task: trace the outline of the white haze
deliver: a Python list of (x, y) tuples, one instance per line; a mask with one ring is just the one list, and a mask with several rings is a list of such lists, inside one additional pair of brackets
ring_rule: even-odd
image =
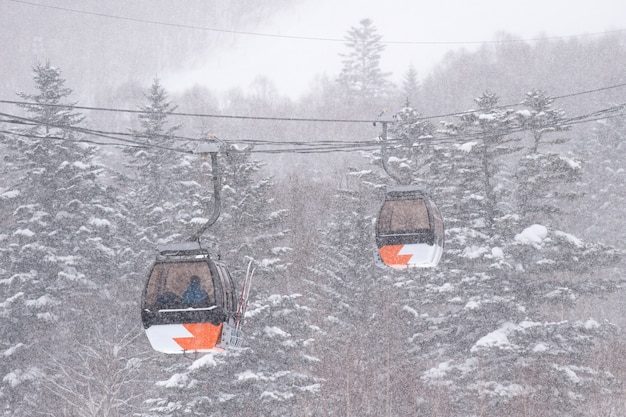
[[(507, 34), (516, 39), (530, 39), (579, 35), (592, 36), (601, 32), (624, 29), (623, 17), (626, 13), (626, 3), (618, 0), (604, 0), (593, 2), (593, 8), (589, 2), (564, 0), (550, 1), (533, 0), (514, 2), (504, 2), (500, 0), (482, 0), (469, 2), (456, 0), (435, 1), (430, 3), (397, 0), (386, 2), (371, 0), (321, 0), (303, 2), (284, 9), (263, 22), (243, 28), (226, 28), (233, 31), (261, 34), (269, 36), (230, 33), (221, 35), (221, 46), (202, 56), (190, 56), (183, 69), (173, 69), (163, 74), (164, 82), (171, 91), (178, 92), (197, 84), (223, 91), (238, 87), (246, 89), (257, 77), (264, 77), (272, 81), (280, 93), (295, 98), (307, 92), (315, 77), (320, 75), (337, 76), (341, 66), (340, 54), (346, 51), (343, 41), (348, 30), (365, 18), (371, 19), (386, 45), (381, 62), (382, 70), (392, 73), (392, 80), (398, 83), (411, 64), (422, 78), (451, 51), (478, 48), (481, 42), (497, 40), (499, 35)], [(320, 39), (299, 39), (299, 37)]]

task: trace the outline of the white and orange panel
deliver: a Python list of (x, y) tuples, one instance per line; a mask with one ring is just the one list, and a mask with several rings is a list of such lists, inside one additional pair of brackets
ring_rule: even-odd
[(223, 323), (216, 325), (209, 323), (186, 323), (182, 324), (167, 324), (153, 325), (146, 329), (146, 334), (153, 349), (160, 352), (170, 354), (193, 352), (220, 352), (225, 349), (219, 347), (222, 331)]
[(437, 245), (431, 245), (424, 243), (418, 243), (416, 244), (407, 244), (389, 245), (380, 247), (378, 251), (381, 259), (384, 264), (390, 267), (398, 269), (403, 269), (415, 267), (424, 267), (428, 268), (437, 266), (442, 256), (443, 248)]

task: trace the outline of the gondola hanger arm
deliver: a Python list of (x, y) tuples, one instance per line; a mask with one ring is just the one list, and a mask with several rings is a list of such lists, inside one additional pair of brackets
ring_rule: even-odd
[(202, 156), (210, 155), (211, 159), (212, 178), (213, 188), (213, 209), (210, 218), (190, 237), (189, 241), (198, 241), (202, 234), (211, 226), (216, 222), (220, 215), (221, 209), (221, 174), (218, 163), (218, 154), (223, 148), (224, 143), (213, 135), (209, 135), (210, 141), (199, 144), (193, 152)]
[(395, 121), (395, 116), (383, 112), (378, 118), (374, 125), (377, 123), (381, 123), (382, 127), (382, 132), (379, 137), (382, 143), (381, 146), (381, 155), (382, 165), (384, 170), (390, 178), (391, 178), (399, 185), (403, 184), (401, 178), (392, 173), (388, 165), (388, 160), (386, 150), (388, 131), (388, 124)]

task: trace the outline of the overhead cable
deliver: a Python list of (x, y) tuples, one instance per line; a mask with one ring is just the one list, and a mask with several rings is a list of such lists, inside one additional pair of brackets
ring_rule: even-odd
[[(132, 22), (150, 24), (176, 28), (197, 30), (220, 33), (271, 38), (278, 38), (296, 40), (346, 43), (346, 38), (304, 36), (294, 35), (289, 35), (222, 29), (209, 27), (153, 20), (95, 12), (45, 4), (22, 0), (6, 0), (12, 2), (32, 6), (79, 14)], [(387, 41), (381, 39), (380, 44), (415, 45), (459, 45), (482, 44), (499, 44), (514, 43), (533, 42), (593, 36), (625, 32), (626, 29), (618, 29), (604, 31), (569, 35), (529, 38), (485, 40), (469, 41), (465, 40), (441, 41), (419, 41), (397, 40)]]
[[(380, 149), (380, 144), (378, 140), (357, 141), (325, 140), (317, 142), (289, 141), (276, 141), (245, 139), (224, 141), (228, 144), (233, 145), (241, 144), (254, 146), (245, 152), (273, 154), (308, 154), (313, 153), (322, 154), (326, 153), (349, 152)], [(48, 136), (35, 135), (31, 133), (3, 131), (1, 133), (10, 134), (38, 139), (50, 139), (89, 143), (100, 145), (129, 147), (136, 148), (151, 148), (189, 154), (193, 151), (173, 146), (165, 146), (155, 143), (140, 142), (132, 139), (116, 137), (117, 132), (107, 132), (72, 126), (56, 126), (48, 123), (48, 126), (103, 138), (117, 142), (97, 142), (85, 139), (71, 139), (48, 135)], [(548, 128), (552, 126), (565, 126), (591, 122), (626, 116), (626, 103), (565, 119), (541, 127)], [(453, 144), (460, 144), (484, 138), (485, 132), (465, 132), (458, 135), (433, 136), (421, 139), (422, 142), (434, 145)], [(17, 116), (5, 113), (0, 113), (1, 116), (6, 118), (0, 122), (24, 125), (42, 125), (36, 120)], [(391, 139), (386, 142), (391, 146), (398, 147), (414, 146), (417, 140), (407, 141), (396, 139)], [(507, 135), (525, 132), (527, 128), (519, 126), (514, 128), (508, 128), (496, 133), (500, 135)], [(177, 140), (196, 142), (201, 141), (201, 139), (176, 136)], [(232, 152), (238, 152), (234, 148)]]
[[(281, 121), (296, 122), (306, 122), (345, 123), (372, 123), (379, 121), (376, 119), (357, 119), (323, 118), (290, 117), (270, 116), (240, 115), (233, 115), (202, 113), (178, 112), (168, 112), (163, 114), (170, 116), (176, 116), (206, 118), (213, 118), (247, 120)], [(70, 107), (77, 110), (102, 111), (109, 112), (139, 114), (151, 113), (145, 110), (87, 106), (40, 103), (12, 100), (0, 99), (0, 103), (22, 106), (31, 106), (54, 107), (65, 108)], [(569, 93), (552, 97), (555, 100), (577, 96), (596, 93), (626, 87), (626, 82), (613, 85), (592, 89)], [(426, 116), (420, 116), (415, 119), (419, 120), (424, 120), (439, 119), (447, 117), (455, 117), (473, 113), (477, 110), (467, 110), (469, 111), (454, 112), (442, 114)], [(496, 109), (501, 109), (513, 107), (522, 105), (516, 102), (515, 104), (501, 105), (495, 106)]]

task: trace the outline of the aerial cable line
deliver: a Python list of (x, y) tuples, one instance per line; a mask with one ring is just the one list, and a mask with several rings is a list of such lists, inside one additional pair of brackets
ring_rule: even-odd
[[(327, 145), (317, 146), (310, 142), (300, 142), (299, 144), (306, 147), (293, 148), (247, 149), (246, 152), (272, 154), (317, 154), (362, 151), (378, 151), (381, 144), (372, 142), (365, 142), (360, 146), (342, 146), (338, 145), (333, 147)], [(148, 149), (152, 148), (188, 154), (195, 152), (188, 150), (127, 140), (122, 143), (99, 142), (83, 139), (71, 139), (55, 136), (41, 136), (8, 131), (2, 131), (2, 133), (37, 139), (52, 139), (78, 143), (89, 143), (108, 146), (117, 146)], [(475, 133), (444, 137), (434, 137), (421, 139), (435, 145), (452, 144), (460, 144), (483, 139), (485, 135), (482, 131)], [(571, 125), (626, 116), (624, 113), (609, 115), (582, 115), (568, 121), (562, 121), (560, 125)], [(389, 143), (395, 148), (414, 146), (414, 141), (408, 142), (390, 138)], [(506, 135), (525, 131), (525, 128), (520, 127), (512, 129), (504, 130), (499, 134)], [(93, 135), (115, 140), (123, 139), (105, 135), (95, 134)], [(224, 142), (227, 143), (236, 144), (241, 142), (235, 140)], [(286, 144), (277, 141), (273, 146), (281, 146)], [(557, 123), (542, 127), (545, 128), (557, 126)], [(84, 130), (77, 130), (81, 133), (85, 133)], [(287, 147), (294, 144), (286, 143)], [(238, 152), (236, 149), (231, 152)], [(67, 130), (76, 130), (68, 128)]]
[(619, 114), (615, 114), (599, 116), (599, 115), (592, 118), (581, 120), (574, 120), (564, 123), (564, 125), (574, 125), (591, 122), (605, 120), (612, 119), (620, 117), (626, 117), (626, 113), (617, 113)]
[[(311, 142), (283, 141), (278, 141), (247, 139), (242, 139), (236, 143), (250, 144), (259, 146), (272, 144), (277, 145), (285, 145), (289, 144), (300, 145), (323, 144), (330, 144), (361, 145), (368, 142), (360, 141), (333, 141), (331, 140)], [(49, 126), (66, 129), (74, 129), (84, 133), (99, 135), (99, 134), (129, 136), (136, 138), (150, 138), (151, 136), (140, 133), (120, 132), (109, 132), (98, 130), (71, 126), (51, 125)], [(570, 122), (575, 120), (588, 118), (598, 115), (621, 110), (626, 107), (626, 103), (622, 103), (598, 110), (594, 112), (567, 118), (560, 122)], [(25, 122), (35, 125), (41, 125), (41, 121), (38, 120), (0, 112), (0, 115), (13, 119), (19, 120), (19, 122), (14, 120), (4, 120), (7, 122), (25, 124)], [(203, 139), (193, 138), (184, 136), (168, 135), (168, 138), (177, 140), (203, 142)], [(625, 84), (593, 90), (588, 92), (593, 92), (622, 86), (626, 86), (626, 84)], [(476, 110), (470, 110), (462, 114), (469, 114), (477, 112)], [(471, 134), (479, 137), (482, 135), (481, 131)], [(516, 131), (509, 129), (505, 133), (513, 133)], [(523, 131), (524, 127), (519, 127), (517, 131)], [(121, 138), (114, 138), (118, 140), (125, 140)], [(452, 116), (460, 113), (451, 114)], [(55, 107), (60, 105), (51, 105)], [(375, 141), (371, 143), (379, 143)], [(142, 144), (140, 141), (136, 143)]]
[[(376, 151), (380, 151), (380, 145), (368, 144), (370, 145), (357, 147), (353, 146), (339, 147), (332, 148), (328, 147), (290, 148), (258, 149), (249, 149), (245, 152), (264, 154), (321, 154), (345, 152)], [(126, 143), (112, 143), (98, 142), (86, 139), (71, 139), (55, 136), (40, 136), (2, 130), (1, 133), (37, 139), (50, 139), (78, 143), (87, 143), (106, 146), (117, 146), (142, 149), (151, 148), (189, 154), (194, 153), (188, 150), (177, 148), (161, 146), (156, 144), (148, 144), (130, 141)], [(479, 133), (471, 135), (464, 135), (441, 138), (437, 138), (426, 139), (437, 145), (451, 144), (460, 144), (482, 139), (484, 134)], [(581, 119), (569, 121), (561, 124), (564, 125), (572, 125), (626, 116), (625, 112), (620, 114), (607, 115), (603, 116), (599, 115), (589, 119)], [(393, 143), (395, 148), (402, 147), (410, 147), (414, 145), (397, 141)], [(519, 128), (501, 132), (504, 135), (524, 131), (525, 129)], [(224, 142), (239, 143), (236, 140)], [(547, 125), (543, 128), (550, 127), (552, 125)], [(436, 139), (436, 143), (432, 140)]]
[[(246, 144), (260, 147), (271, 146), (283, 148), (265, 149), (260, 149), (256, 148), (249, 151), (256, 153), (312, 153), (316, 152), (323, 153), (332, 152), (336, 151), (341, 152), (363, 149), (375, 149), (379, 147), (379, 140), (359, 141), (328, 141), (330, 140), (316, 142), (304, 141), (278, 141), (256, 140), (243, 139), (243, 140), (228, 141), (232, 144)], [(89, 134), (117, 141), (128, 143), (133, 147), (144, 148), (158, 148), (168, 150), (176, 150), (180, 152), (191, 153), (191, 151), (186, 151), (144, 142), (139, 142), (134, 140), (112, 136), (121, 133), (115, 132), (107, 132), (71, 126), (67, 126), (48, 124), (51, 127), (73, 131), (84, 134)], [(0, 112), (0, 116), (11, 117), (13, 118), (3, 122), (22, 125), (39, 126), (43, 123), (36, 120), (15, 116)], [(176, 136), (176, 138), (195, 142), (206, 143), (206, 141), (201, 139)], [(407, 146), (399, 140), (390, 140), (391, 143), (396, 143), (402, 146)], [(23, 135), (28, 137), (45, 139), (45, 136)], [(108, 143), (108, 145), (114, 145), (125, 146), (122, 144), (114, 144)], [(286, 146), (294, 147), (285, 149)], [(81, 140), (73, 140), (78, 143)], [(21, 120), (13, 120), (17, 118)]]
[[(71, 126), (53, 125), (48, 124), (49, 126), (67, 130), (78, 129), (81, 133), (97, 135), (98, 136), (109, 137), (104, 135), (114, 135), (125, 136), (135, 138), (140, 138), (149, 139), (155, 136), (137, 132), (114, 132), (88, 128)], [(22, 117), (0, 112), (0, 116), (10, 117), (12, 119), (3, 120), (8, 123), (36, 126), (42, 125), (42, 122), (35, 119)], [(187, 141), (192, 141), (205, 142), (205, 140), (196, 138), (174, 135), (165, 136), (169, 139)], [(144, 144), (144, 143), (123, 138), (113, 137), (113, 139), (121, 141), (130, 141), (131, 143)]]
[(43, 122), (35, 119), (22, 117), (8, 114), (0, 112), (0, 116), (10, 117), (14, 120), (8, 121), (4, 121), (10, 123), (34, 126), (40, 126), (45, 125), (54, 128), (86, 134), (87, 134), (129, 143), (137, 145), (145, 145), (145, 143), (139, 142), (124, 138), (119, 138), (112, 135), (118, 134), (114, 132), (105, 132), (76, 126), (66, 125), (60, 125), (47, 122), (43, 123)]
[(112, 19), (157, 25), (173, 27), (177, 28), (190, 29), (239, 35), (255, 36), (277, 38), (320, 41), (341, 42), (345, 42), (345, 39), (332, 38), (312, 37), (288, 35), (283, 35), (267, 33), (253, 32), (222, 29), (213, 28), (202, 26), (191, 25), (144, 19), (93, 12), (57, 6), (48, 5), (19, 0), (6, 0), (13, 2), (33, 6), (46, 8), (75, 13), (101, 17)]
[[(260, 140), (242, 139), (242, 140), (233, 141), (238, 144), (242, 143), (247, 145), (260, 146), (299, 146), (311, 148), (315, 148), (324, 147), (328, 148), (337, 147), (347, 147), (378, 146), (377, 140), (365, 141), (339, 141), (325, 140), (313, 142), (309, 141), (278, 141)], [(70, 126), (58, 125), (47, 123), (48, 126), (61, 129), (69, 130), (85, 134), (89, 134), (118, 141), (126, 142), (143, 147), (150, 147), (152, 144), (115, 136), (113, 135), (118, 135), (129, 136), (135, 138), (150, 138), (151, 136), (143, 134), (139, 134), (120, 132), (110, 132), (74, 126)], [(2, 120), (7, 123), (32, 126), (39, 126), (43, 123), (35, 119), (18, 116), (0, 112), (0, 115), (10, 119)], [(202, 139), (173, 135), (166, 138), (184, 141), (206, 143), (206, 140)]]
[[(114, 146), (130, 148), (147, 149), (151, 148), (176, 152), (186, 154), (191, 154), (195, 152), (178, 148), (161, 146), (156, 144), (146, 144), (138, 142), (128, 141), (124, 143), (100, 142), (87, 139), (71, 139), (58, 136), (49, 135), (45, 136), (2, 130), (0, 133), (22, 137), (44, 140), (49, 139), (75, 143), (85, 143), (106, 146)], [(282, 148), (266, 149), (249, 149), (245, 152), (261, 154), (322, 154), (346, 152), (375, 151), (380, 150), (380, 144), (368, 144), (370, 145), (357, 147), (353, 146), (337, 147)], [(481, 138), (450, 137), (438, 139), (437, 144), (459, 144), (476, 140)], [(411, 144), (404, 144), (398, 143), (393, 147), (411, 147)], [(238, 143), (235, 139), (234, 141), (225, 141), (225, 143), (231, 142)], [(228, 152), (239, 152), (237, 150)]]
[[(621, 83), (614, 85), (571, 93), (564, 94), (557, 96), (550, 96), (551, 99), (557, 100), (577, 96), (596, 93), (613, 89), (621, 88), (626, 87), (626, 83)], [(420, 116), (415, 119), (420, 120), (424, 120), (437, 119), (447, 117), (457, 117), (462, 116), (468, 114), (474, 113), (478, 110), (474, 109), (475, 110), (470, 110), (437, 115), (425, 116)], [(524, 104), (521, 102), (518, 103), (494, 106), (493, 109), (503, 109), (522, 106)]]
[[(192, 153), (192, 151), (188, 151), (181, 149), (155, 144), (144, 143), (124, 138), (120, 138), (97, 131), (75, 126), (60, 125), (49, 123), (43, 123), (37, 120), (19, 117), (0, 112), (0, 116), (15, 118), (17, 122), (13, 120), (3, 122), (22, 124), (20, 125), (40, 126), (44, 125), (54, 128), (86, 134), (122, 142), (109, 145), (125, 146), (137, 148), (153, 148), (184, 153)], [(23, 137), (28, 137), (36, 139), (52, 139), (78, 143), (90, 143), (103, 144), (83, 139), (71, 139), (50, 135), (43, 136), (17, 132), (10, 133)]]
[[(328, 42), (337, 42), (346, 43), (346, 38), (302, 36), (296, 35), (286, 35), (258, 32), (243, 31), (212, 28), (210, 27), (143, 19), (82, 10), (64, 7), (43, 4), (22, 0), (6, 0), (16, 3), (74, 13), (132, 22), (172, 27), (176, 28), (197, 30), (238, 35), (297, 40)], [(614, 33), (620, 33), (626, 31), (626, 29), (611, 30), (579, 34), (531, 38), (464, 41), (389, 41), (381, 40), (380, 43), (385, 44), (410, 45), (459, 45), (482, 44), (498, 44), (528, 42), (533, 42), (581, 37), (595, 36)]]
[[(251, 153), (282, 154), (300, 154), (345, 152), (378, 150), (380, 146), (380, 140), (360, 141), (332, 141), (328, 140), (319, 142), (277, 141), (243, 139), (239, 141), (235, 140), (224, 142), (233, 145), (241, 143), (258, 147), (273, 146), (269, 149), (262, 149), (254, 148), (246, 150)], [(140, 142), (130, 139), (117, 137), (115, 132), (107, 132), (72, 126), (64, 126), (47, 123), (48, 126), (52, 127), (108, 139), (123, 143), (105, 143), (82, 139), (71, 139), (54, 136), (40, 136), (18, 132), (1, 131), (2, 133), (38, 139), (50, 139), (63, 140), (78, 143), (83, 142), (111, 146), (122, 146), (136, 148), (152, 148), (189, 154), (195, 152), (169, 146), (164, 146), (154, 143)], [(578, 124), (625, 116), (625, 114), (619, 112), (626, 108), (626, 102), (593, 112), (572, 117), (540, 127), (545, 128)], [(485, 132), (466, 132), (456, 135), (424, 137), (419, 140), (433, 144), (455, 144), (484, 139)], [(0, 122), (22, 125), (41, 126), (43, 122), (30, 118), (22, 117), (0, 112), (0, 116), (8, 118)], [(399, 139), (390, 138), (387, 144), (397, 148), (416, 145), (414, 140), (408, 141)], [(494, 133), (500, 135), (507, 135), (523, 132), (527, 130), (523, 125), (515, 128), (510, 128)], [(177, 140), (183, 140), (203, 143), (206, 142), (196, 138), (188, 138), (177, 136)], [(235, 148), (231, 152), (238, 152)]]
[[(589, 113), (581, 115), (569, 117), (562, 120), (558, 122), (558, 125), (568, 126), (570, 125), (586, 123), (596, 121), (623, 116), (625, 114), (623, 113), (614, 114), (617, 112), (620, 112), (626, 108), (626, 103), (616, 105)], [(544, 127), (552, 127), (548, 125)]]
[[(143, 149), (158, 146), (149, 146), (138, 144), (134, 145), (130, 143), (126, 144), (94, 141), (89, 139), (71, 139), (53, 135), (43, 136), (11, 131), (0, 130), (0, 133), (10, 135), (34, 139), (48, 139), (67, 142), (78, 143), (84, 143), (102, 146), (120, 146), (128, 148), (134, 148)], [(167, 147), (157, 147), (163, 150), (171, 151), (175, 152), (188, 154), (190, 151)]]
[(608, 90), (612, 89), (621, 88), (626, 86), (626, 83), (622, 83), (613, 85), (610, 86), (602, 87), (594, 89), (571, 93), (558, 96), (551, 97), (555, 100), (572, 97), (582, 95), (594, 93)]
[(80, 110), (102, 111), (123, 113), (146, 114), (150, 113), (159, 114), (164, 114), (170, 116), (179, 116), (192, 117), (249, 120), (283, 121), (306, 122), (325, 122), (348, 123), (372, 123), (374, 119), (348, 119), (310, 118), (288, 117), (264, 116), (230, 115), (216, 114), (199, 113), (171, 112), (163, 113), (144, 110), (128, 109), (87, 106), (54, 104), (30, 102), (11, 100), (6, 100), (0, 99), (0, 103), (20, 105), (41, 106), (70, 108)]
[[(277, 154), (310, 154), (314, 153), (319, 154), (341, 152), (352, 152), (360, 150), (375, 150), (379, 146), (373, 142), (368, 143), (363, 146), (358, 146), (352, 145), (348, 146), (340, 145), (333, 147), (326, 145), (317, 146), (313, 143), (307, 142), (301, 142), (300, 144), (309, 146), (304, 148), (286, 148), (264, 149), (250, 149), (246, 152), (254, 153)], [(77, 143), (86, 143), (109, 146), (117, 146), (142, 149), (151, 148), (170, 151), (187, 154), (195, 153), (195, 152), (178, 148), (168, 147), (155, 144), (149, 144), (127, 140), (122, 143), (100, 142), (87, 139), (72, 139), (51, 135), (44, 136), (18, 132), (1, 130), (0, 133), (42, 140), (49, 139)], [(122, 140), (111, 136), (98, 134), (98, 136), (115, 140)], [(66, 130), (76, 131), (81, 133), (85, 132), (81, 129), (75, 129), (67, 126)], [(282, 145), (279, 141), (273, 145)], [(52, 127), (62, 128), (56, 126), (50, 125)], [(39, 124), (29, 124), (32, 125), (41, 125)], [(237, 143), (237, 141), (230, 141)]]
[[(0, 130), (0, 133), (33, 139), (46, 140), (48, 139), (76, 143), (86, 143), (107, 146), (118, 146), (130, 148), (146, 149), (151, 148), (176, 152), (178, 153), (191, 154), (195, 152), (178, 148), (162, 146), (155, 144), (148, 144), (131, 141), (125, 141), (125, 143), (100, 142), (87, 139), (71, 139), (53, 135), (49, 135), (45, 136), (19, 132), (12, 131)], [(308, 154), (315, 153), (319, 154), (341, 152), (353, 152), (359, 150), (375, 150), (375, 145), (369, 145), (366, 147), (357, 147), (351, 146), (330, 148), (330, 147), (289, 148), (260, 150), (254, 149), (247, 150), (247, 152), (254, 153), (279, 154)], [(113, 139), (118, 139), (110, 136), (104, 136), (102, 137)]]
[[(380, 121), (373, 119), (351, 119), (329, 118), (284, 117), (269, 116), (231, 115), (203, 113), (179, 112), (162, 113), (169, 116), (230, 119), (244, 120), (280, 121), (299, 122), (353, 123), (374, 123)], [(0, 103), (17, 105), (22, 106), (28, 105), (35, 106), (67, 108), (69, 107), (79, 110), (102, 111), (120, 113), (143, 114), (153, 113), (158, 114), (160, 112), (152, 112), (144, 110), (89, 106), (85, 106), (42, 103), (0, 99)], [(577, 96), (596, 93), (604, 91), (626, 87), (626, 82), (613, 85), (570, 93), (560, 95), (551, 97), (555, 100)], [(419, 120), (437, 119), (447, 117), (456, 117), (476, 112), (476, 109), (465, 111), (426, 116), (420, 116), (416, 118)], [(503, 109), (513, 107), (521, 106), (522, 103), (495, 106), (494, 109)]]
[[(370, 145), (379, 147), (380, 139), (373, 139), (368, 141), (356, 140), (319, 140), (314, 142), (308, 141), (285, 141), (252, 139), (240, 139), (235, 141), (238, 144), (258, 146), (269, 146), (274, 145), (285, 146), (289, 145), (300, 146), (322, 146), (326, 145), (331, 146), (365, 146)], [(53, 127), (80, 131), (81, 133), (97, 135), (112, 135), (129, 136), (135, 138), (150, 138), (153, 136), (135, 132), (115, 132), (99, 130), (81, 127), (56, 125), (49, 125)], [(36, 126), (43, 124), (36, 119), (0, 112), (0, 116), (4, 116), (8, 118), (4, 122), (9, 123)], [(168, 135), (167, 138), (185, 141), (205, 143), (206, 139), (175, 135)], [(130, 140), (130, 142), (145, 145), (145, 143)], [(114, 137), (113, 139), (122, 141), (127, 140), (122, 138)], [(397, 141), (401, 143), (400, 139), (390, 139), (389, 142)]]
[[(242, 143), (259, 146), (286, 146), (303, 147), (302, 151), (314, 151), (317, 149), (324, 151), (329, 151), (345, 149), (352, 149), (360, 147), (369, 147), (378, 146), (376, 141), (367, 141), (363, 142), (353, 141), (341, 141), (301, 142), (289, 141), (285, 142), (275, 141), (262, 141), (244, 140), (242, 141), (234, 141), (234, 143)], [(114, 136), (118, 132), (106, 132), (72, 126), (67, 126), (48, 124), (48, 126), (84, 134), (89, 134), (113, 140), (131, 144), (132, 147), (147, 148), (157, 148), (167, 150), (174, 150), (187, 153), (192, 153), (192, 151), (186, 151), (177, 148), (167, 147), (152, 143), (141, 142), (125, 138), (121, 138)], [(6, 123), (33, 126), (40, 126), (42, 123), (32, 119), (22, 118), (4, 113), (0, 112), (0, 116), (12, 117), (12, 119), (2, 121)], [(175, 138), (196, 142), (205, 143), (206, 141), (195, 138), (188, 138), (177, 136)], [(255, 150), (256, 152), (275, 153), (278, 150)], [(21, 135), (36, 138), (44, 139), (47, 136)], [(109, 143), (109, 145), (118, 145), (123, 146), (123, 144), (113, 144)], [(78, 143), (81, 140), (73, 140)], [(298, 151), (295, 147), (292, 151)], [(18, 118), (21, 120), (14, 120)]]

